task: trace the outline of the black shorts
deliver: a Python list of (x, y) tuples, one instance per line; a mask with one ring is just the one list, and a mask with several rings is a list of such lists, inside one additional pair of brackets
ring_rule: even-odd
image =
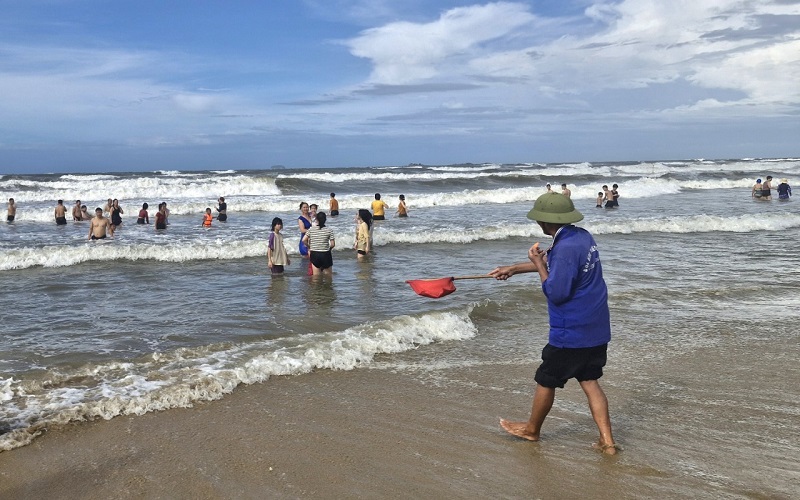
[(547, 344), (542, 351), (542, 363), (537, 370), (534, 379), (540, 385), (550, 388), (562, 388), (570, 378), (574, 378), (580, 382), (590, 380), (596, 380), (602, 377), (603, 373), (602, 369), (605, 365), (607, 360), (607, 344), (588, 348), (560, 348)]
[(56, 217), (55, 220), (57, 225), (65, 225), (67, 224), (66, 217)]
[(15, 218), (15, 216), (13, 215), (7, 215), (7, 221), (9, 222), (13, 222)]
[(385, 220), (385, 216), (383, 215), (374, 215), (373, 218), (373, 220)]
[(97, 240), (104, 239), (108, 236), (105, 235), (101, 235), (103, 236), (98, 237), (94, 235), (92, 235), (91, 238), (91, 240)]
[(225, 222), (227, 219), (227, 215), (225, 214), (219, 214), (217, 218), (219, 222)]
[(310, 260), (313, 266), (323, 270), (332, 267), (333, 263), (332, 256), (332, 252), (329, 250), (324, 252), (316, 251), (310, 251)]
[(360, 255), (367, 255), (367, 252), (363, 250), (357, 250), (357, 254)]
[(339, 211), (337, 210), (330, 210), (329, 216), (337, 216), (339, 215)]

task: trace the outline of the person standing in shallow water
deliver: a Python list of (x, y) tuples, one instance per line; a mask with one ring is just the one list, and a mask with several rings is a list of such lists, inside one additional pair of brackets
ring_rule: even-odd
[(7, 222), (12, 222), (15, 220), (16, 210), (16, 204), (14, 198), (9, 198), (7, 208)]
[(97, 207), (95, 211), (95, 217), (91, 219), (88, 236), (88, 239), (95, 240), (105, 239), (107, 236), (107, 231), (113, 238), (113, 227), (109, 219), (103, 217), (103, 212), (101, 207)]
[(772, 176), (767, 176), (765, 181), (762, 185), (762, 199), (767, 201), (771, 201), (771, 195), (772, 183), (771, 185), (772, 180)]
[(309, 254), (308, 248), (304, 241), (304, 237), (309, 228), (312, 226), (309, 204), (306, 202), (301, 202), (300, 205), (301, 214), (298, 218), (298, 226), (300, 233), (300, 240), (298, 248), (302, 257), (307, 258)]
[(331, 250), (335, 247), (335, 238), (332, 229), (326, 226), (326, 221), (327, 217), (325, 212), (319, 212), (316, 219), (317, 224), (310, 227), (303, 236), (303, 240), (309, 249), (310, 259), (312, 266), (312, 271), (313, 275), (325, 274), (331, 276), (333, 263)]
[(329, 209), (329, 214), (332, 218), (339, 215), (339, 204), (335, 197), (335, 193), (331, 192), (330, 194)]
[(385, 202), (381, 200), (381, 196), (379, 192), (374, 195), (375, 199), (372, 201), (371, 206), (373, 216), (373, 220), (385, 220), (385, 210), (390, 208)]
[(121, 215), (124, 214), (124, 211), (119, 204), (118, 199), (112, 199), (112, 205), (110, 211), (111, 223), (114, 229), (122, 225)]
[(58, 199), (57, 204), (54, 210), (54, 215), (55, 221), (57, 225), (67, 225), (66, 216), (66, 208), (63, 203), (63, 200)]
[(762, 197), (762, 180), (759, 178), (753, 186), (751, 192), (751, 196), (752, 198), (761, 199)]
[(224, 223), (227, 219), (227, 204), (225, 201), (224, 197), (219, 197), (218, 201), (218, 205), (216, 209), (218, 213), (217, 220)]
[(777, 187), (777, 189), (779, 196), (779, 200), (788, 200), (791, 195), (791, 188), (788, 183), (788, 179), (783, 178), (780, 183)]
[(398, 210), (397, 208), (396, 215), (398, 217), (408, 217), (408, 210), (405, 201), (405, 197), (402, 193), (399, 196)]
[(598, 381), (602, 377), (607, 358), (607, 346), (611, 338), (610, 315), (607, 298), (608, 294), (596, 243), (589, 232), (572, 224), (584, 219), (570, 199), (558, 193), (540, 195), (527, 217), (535, 220), (546, 235), (553, 237), (553, 242), (547, 250), (540, 250), (538, 241), (528, 251), (528, 261), (497, 268), (488, 273), (499, 280), (505, 280), (517, 274), (535, 272), (539, 274), (542, 290), (547, 298), (550, 328), (548, 342), (542, 352), (542, 361), (535, 375), (536, 386), (529, 420), (521, 422), (513, 422), (501, 419), (500, 424), (509, 434), (531, 441), (539, 441), (542, 426), (555, 400), (556, 388), (563, 388), (569, 379), (576, 378), (587, 397), (589, 406), (600, 435), (593, 447), (606, 454), (613, 455), (620, 449), (613, 438), (607, 399)]
[(370, 229), (372, 222), (372, 216), (369, 210), (363, 209), (359, 209), (356, 218), (356, 234), (354, 247), (357, 251), (357, 259), (360, 261), (364, 259), (370, 253), (371, 247)]
[(290, 259), (284, 245), (281, 231), (283, 227), (283, 223), (281, 218), (277, 217), (273, 219), (271, 226), (271, 232), (269, 236), (267, 253), (268, 265), (271, 271), (272, 275), (278, 275), (283, 274), (285, 266), (290, 265)]
[(75, 204), (72, 209), (71, 214), (74, 222), (75, 221), (81, 221), (83, 220), (81, 214), (81, 202), (80, 200), (76, 200)]

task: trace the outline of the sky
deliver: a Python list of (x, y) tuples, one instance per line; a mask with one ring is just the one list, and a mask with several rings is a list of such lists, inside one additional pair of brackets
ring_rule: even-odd
[(787, 157), (800, 157), (800, 0), (539, 0), (535, 1), (371, 0), (168, 1), (160, 0), (0, 0), (0, 173), (21, 173), (227, 169), (389, 166), (412, 164), (507, 163)]

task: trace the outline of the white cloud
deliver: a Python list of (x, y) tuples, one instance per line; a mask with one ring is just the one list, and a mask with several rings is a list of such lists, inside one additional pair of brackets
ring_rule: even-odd
[[(515, 105), (536, 103), (559, 95), (580, 95), (589, 99), (606, 89), (642, 89), (671, 82), (686, 81), (701, 89), (739, 90), (748, 104), (777, 103), (800, 105), (800, 52), (798, 45), (800, 26), (795, 18), (776, 16), (800, 16), (800, 4), (777, 3), (766, 0), (743, 2), (735, 0), (626, 0), (619, 2), (600, 2), (586, 8), (584, 23), (574, 23), (570, 31), (550, 40), (537, 40), (536, 36), (543, 21), (529, 12), (527, 4), (505, 2), (453, 9), (442, 14), (437, 21), (426, 23), (397, 22), (368, 30), (348, 43), (354, 55), (370, 59), (374, 67), (368, 83), (410, 84), (425, 81), (506, 80), (485, 93), (472, 92), (475, 99), (487, 99), (486, 94), (507, 93)], [(784, 32), (769, 34), (771, 21)], [(520, 92), (509, 91), (512, 86), (520, 87)], [(520, 93), (527, 88), (527, 97)]]
[(441, 64), (452, 64), (453, 60), (459, 61), (466, 54), (479, 50), (482, 43), (508, 35), (516, 29), (532, 22), (535, 18), (523, 4), (503, 3), (492, 3), (482, 6), (463, 7), (452, 9), (442, 14), (438, 20), (428, 23), (396, 22), (364, 31), (359, 37), (346, 42), (354, 56), (370, 59), (374, 65), (370, 82), (381, 84), (401, 84), (434, 77), (442, 72)]

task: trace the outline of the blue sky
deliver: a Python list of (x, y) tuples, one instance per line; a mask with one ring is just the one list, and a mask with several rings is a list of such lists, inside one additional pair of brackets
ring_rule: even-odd
[(446, 0), (290, 0), (244, 1), (0, 0), (0, 173), (240, 168), (368, 166), (473, 162), (549, 162), (800, 156), (800, 1), (776, 0), (568, 0), (485, 2)]

